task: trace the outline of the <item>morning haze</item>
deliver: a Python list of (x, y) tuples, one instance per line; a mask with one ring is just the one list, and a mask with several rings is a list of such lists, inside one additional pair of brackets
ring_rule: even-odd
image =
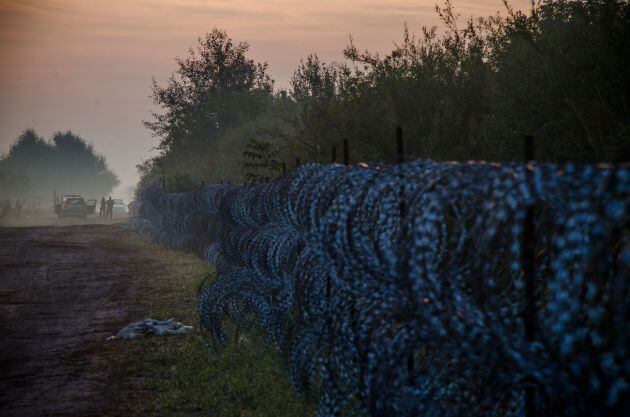
[(492, 0), (0, 0), (0, 417), (78, 416), (261, 417), (417, 417), (421, 416), (512, 417), (629, 417), (630, 411), (630, 0)]
[[(223, 28), (235, 41), (247, 41), (251, 44), (250, 56), (258, 61), (268, 61), (276, 88), (285, 88), (301, 57), (315, 52), (326, 62), (343, 59), (342, 52), (350, 33), (359, 48), (383, 52), (391, 50), (394, 41), (399, 40), (405, 21), (414, 32), (424, 25), (439, 25), (434, 0), (352, 1), (225, 1), (190, 1), (160, 0), (103, 2), (75, 0), (24, 1), (0, 0), (0, 152), (7, 152), (12, 142), (27, 128), (34, 128), (38, 134), (48, 138), (56, 131), (72, 130), (94, 144), (96, 151), (103, 154), (122, 182), (115, 192), (126, 198), (137, 181), (136, 164), (152, 155), (157, 141), (140, 121), (150, 119), (150, 111), (154, 109), (149, 95), (152, 75), (162, 83), (175, 68), (174, 57), (185, 56), (188, 47), (196, 45), (196, 39), (215, 27)], [(455, 1), (458, 13), (463, 17), (489, 15), (504, 9), (502, 2), (495, 0)], [(527, 1), (517, 1), (516, 6), (526, 7)]]

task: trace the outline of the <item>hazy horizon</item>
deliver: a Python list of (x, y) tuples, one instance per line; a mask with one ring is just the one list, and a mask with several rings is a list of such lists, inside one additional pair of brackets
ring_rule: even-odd
[[(440, 24), (433, 0), (349, 1), (344, 3), (327, 0), (317, 2), (278, 0), (263, 2), (239, 0), (229, 1), (149, 0), (130, 3), (116, 0), (106, 5), (100, 2), (73, 0), (0, 0), (0, 152), (6, 152), (22, 131), (31, 127), (47, 139), (56, 131), (71, 130), (93, 144), (96, 151), (106, 157), (109, 165), (120, 177), (121, 183), (114, 195), (129, 198), (128, 191), (137, 182), (136, 164), (152, 155), (151, 149), (159, 142), (142, 125), (142, 120), (150, 120), (154, 107), (149, 96), (152, 77), (162, 84), (176, 67), (174, 57), (186, 55), (188, 47), (197, 45), (197, 38), (215, 27), (224, 28), (233, 40), (249, 42), (251, 58), (269, 63), (269, 71), (276, 82), (276, 88), (285, 88), (301, 57), (315, 52), (326, 62), (343, 60), (342, 51), (351, 34), (360, 50), (387, 52), (400, 40), (405, 22), (414, 33), (422, 27)], [(486, 16), (505, 9), (500, 0), (462, 1), (452, 3), (462, 18)], [(528, 0), (511, 1), (515, 8), (528, 8)]]

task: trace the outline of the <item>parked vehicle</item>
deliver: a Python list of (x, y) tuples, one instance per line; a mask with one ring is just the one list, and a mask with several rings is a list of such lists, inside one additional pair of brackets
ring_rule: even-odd
[(122, 199), (114, 199), (113, 212), (112, 210), (113, 217), (123, 217), (127, 215), (127, 212), (126, 207)]
[(96, 199), (91, 199), (86, 201), (83, 197), (77, 194), (63, 194), (60, 198), (55, 194), (55, 201), (54, 210), (59, 218), (70, 217), (80, 217), (85, 218), (89, 215), (95, 213), (97, 201)]

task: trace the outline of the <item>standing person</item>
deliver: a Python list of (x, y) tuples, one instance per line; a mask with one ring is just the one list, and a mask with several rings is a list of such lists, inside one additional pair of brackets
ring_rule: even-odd
[(8, 216), (11, 210), (11, 203), (10, 199), (6, 199), (1, 202), (0, 209), (0, 219)]
[(25, 203), (25, 200), (20, 201), (19, 199), (16, 199), (15, 206), (15, 211), (16, 217), (20, 218), (22, 210)]
[(136, 204), (135, 199), (128, 204), (128, 208), (129, 216), (131, 217), (135, 217), (136, 215)]
[(103, 218), (105, 217), (106, 209), (106, 201), (104, 197), (103, 196), (100, 202), (100, 207), (99, 218)]
[(107, 201), (106, 208), (106, 213), (105, 218), (107, 218), (112, 219), (113, 215), (113, 210), (114, 202), (112, 198), (111, 199), (111, 195)]

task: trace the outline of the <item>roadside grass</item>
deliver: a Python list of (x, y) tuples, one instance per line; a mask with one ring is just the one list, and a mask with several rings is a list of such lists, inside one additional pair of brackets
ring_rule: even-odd
[(204, 262), (195, 256), (158, 248), (143, 238), (132, 235), (126, 244), (146, 247), (147, 255), (159, 265), (159, 271), (152, 276), (141, 277), (139, 300), (146, 315), (157, 319), (172, 318), (195, 327), (194, 332), (184, 335), (146, 338), (128, 341), (115, 340), (107, 349), (113, 349), (114, 363), (108, 363), (108, 371), (115, 381), (117, 398), (111, 400), (112, 408), (107, 414), (131, 416), (178, 416), (249, 417), (314, 416), (317, 406), (315, 401), (299, 395), (292, 390), (285, 375), (281, 358), (278, 352), (272, 348), (265, 348), (256, 334), (244, 333), (238, 344), (232, 343), (217, 351), (207, 347), (201, 334), (196, 306), (196, 292), (199, 284), (212, 271)]

